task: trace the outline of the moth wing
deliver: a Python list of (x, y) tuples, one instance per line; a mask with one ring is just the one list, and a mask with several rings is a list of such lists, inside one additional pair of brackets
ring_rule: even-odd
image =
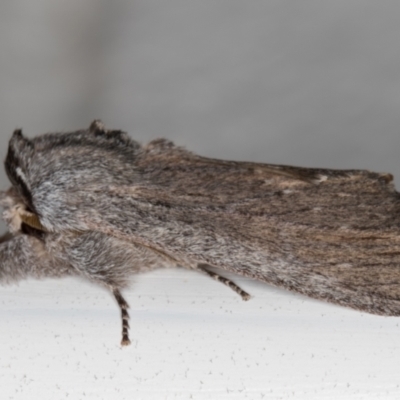
[(109, 187), (96, 194), (97, 204), (108, 204), (107, 208), (98, 209), (93, 213), (84, 213), (81, 217), (91, 229), (98, 230), (130, 240), (159, 252), (179, 264), (193, 266), (203, 263), (317, 298), (379, 314), (400, 315), (400, 215), (399, 196), (392, 186), (390, 176), (366, 171), (305, 170), (284, 167), (276, 174), (276, 166), (244, 163), (220, 163), (199, 160), (188, 164), (172, 165), (162, 173), (153, 171), (147, 174), (147, 185)]

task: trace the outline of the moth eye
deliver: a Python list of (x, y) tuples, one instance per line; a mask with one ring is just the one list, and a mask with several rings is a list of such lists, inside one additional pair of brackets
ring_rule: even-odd
[(30, 227), (44, 232), (45, 230), (40, 221), (37, 215), (32, 213), (25, 212), (20, 214), (21, 219), (23, 223), (24, 223)]

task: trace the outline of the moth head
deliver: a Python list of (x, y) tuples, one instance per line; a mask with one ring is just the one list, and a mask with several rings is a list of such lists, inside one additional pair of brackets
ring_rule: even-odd
[(23, 200), (15, 189), (14, 187), (5, 192), (0, 192), (0, 206), (2, 206), (4, 210), (2, 215), (4, 220), (8, 226), (10, 232), (13, 233), (24, 232), (25, 228), (32, 229), (42, 232), (46, 232), (40, 221), (39, 216), (28, 210)]

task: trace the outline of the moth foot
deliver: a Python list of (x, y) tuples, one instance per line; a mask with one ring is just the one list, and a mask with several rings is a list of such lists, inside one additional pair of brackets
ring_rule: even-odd
[(245, 292), (244, 292), (242, 293), (241, 294), (242, 300), (247, 301), (251, 298), (251, 295)]
[(128, 337), (129, 336), (123, 336), (121, 343), (121, 346), (127, 346), (131, 344), (131, 342)]

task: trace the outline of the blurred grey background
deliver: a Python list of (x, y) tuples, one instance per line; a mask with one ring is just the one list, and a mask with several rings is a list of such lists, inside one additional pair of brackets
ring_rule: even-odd
[[(398, 188), (400, 181), (400, 22), (400, 1), (347, 0), (323, 1), (249, 0), (128, 0), (114, 1), (96, 0), (55, 2), (48, 0), (17, 0), (0, 2), (0, 57), (1, 117), (0, 157), (4, 158), (8, 139), (15, 127), (22, 127), (27, 136), (50, 131), (73, 130), (88, 126), (92, 119), (101, 118), (108, 127), (127, 131), (138, 140), (144, 142), (157, 137), (166, 137), (200, 154), (220, 158), (317, 167), (342, 168), (364, 168), (395, 173)], [(8, 186), (6, 175), (1, 170), (0, 183), (2, 189)]]

